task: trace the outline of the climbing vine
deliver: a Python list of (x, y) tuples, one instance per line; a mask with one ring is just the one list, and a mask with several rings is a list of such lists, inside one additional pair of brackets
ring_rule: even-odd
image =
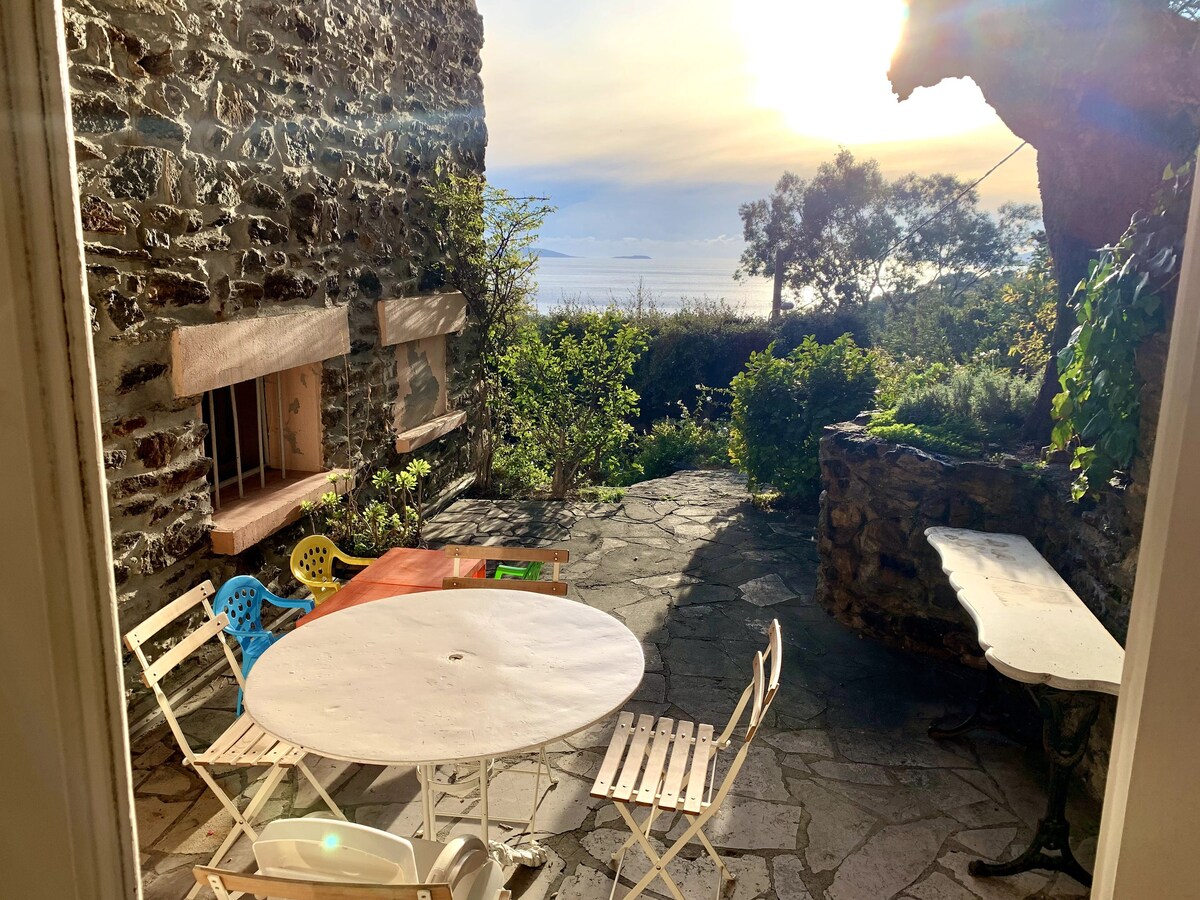
[(1138, 446), (1142, 381), (1136, 366), (1137, 352), (1147, 338), (1169, 325), (1169, 299), (1173, 296), (1186, 222), (1192, 177), (1191, 165), (1168, 170), (1153, 213), (1137, 215), (1116, 245), (1104, 248), (1090, 265), (1088, 275), (1077, 287), (1071, 303), (1079, 323), (1058, 359), (1062, 390), (1053, 403), (1053, 447), (1073, 452), (1071, 467), (1076, 473), (1072, 496), (1078, 500), (1106, 484), (1123, 483)]

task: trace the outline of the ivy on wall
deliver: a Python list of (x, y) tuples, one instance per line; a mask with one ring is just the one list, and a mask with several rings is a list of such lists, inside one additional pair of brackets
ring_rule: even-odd
[(1063, 391), (1056, 396), (1052, 409), (1055, 424), (1052, 435), (1053, 448), (1072, 450), (1071, 468), (1077, 473), (1072, 492), (1076, 501), (1108, 484), (1123, 484), (1138, 446), (1143, 383), (1136, 366), (1137, 352), (1147, 338), (1169, 326), (1169, 298), (1174, 296), (1193, 176), (1191, 163), (1178, 169), (1168, 168), (1152, 214), (1138, 214), (1116, 245), (1104, 248), (1076, 289), (1072, 302), (1079, 324), (1057, 359)]

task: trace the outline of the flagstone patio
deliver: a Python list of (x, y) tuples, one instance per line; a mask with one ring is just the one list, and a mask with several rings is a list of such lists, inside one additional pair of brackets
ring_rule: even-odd
[[(812, 599), (816, 571), (815, 516), (761, 512), (750, 505), (743, 480), (724, 472), (688, 472), (634, 486), (620, 504), (459, 500), (436, 519), (427, 532), (430, 542), (558, 544), (570, 547), (573, 561), (562, 570), (576, 598), (618, 616), (645, 642), (647, 673), (633, 709), (723, 723), (749, 676), (749, 662), (772, 618), (780, 619), (785, 639), (783, 685), (765, 730), (727, 803), (708, 831), (738, 876), (733, 899), (828, 900), (1006, 900), (1081, 897), (1088, 891), (1066, 876), (1040, 873), (990, 880), (973, 879), (965, 869), (972, 857), (1006, 858), (1027, 841), (1045, 800), (1041, 751), (986, 731), (939, 744), (925, 735), (930, 720), (967, 703), (977, 686), (977, 674), (865, 641), (827, 616)], [(517, 900), (599, 900), (609, 895), (609, 857), (626, 835), (613, 809), (587, 797), (612, 725), (606, 723), (550, 749), (562, 777), (539, 806), (538, 825), (552, 858), (541, 870), (521, 870), (511, 884)], [(160, 730), (135, 742), (133, 766), (147, 900), (173, 900), (187, 893), (192, 865), (205, 862), (229, 829), (229, 819), (180, 759), (169, 736)], [(418, 827), (417, 782), (411, 770), (318, 761), (313, 768), (351, 819), (406, 835)], [(222, 683), (183, 722), (199, 745), (214, 737), (232, 721), (235, 692)], [(671, 865), (687, 897), (711, 897), (714, 867), (695, 853)], [(1099, 807), (1085, 798), (1073, 798), (1070, 810), (1079, 857), (1091, 865)], [(528, 780), (501, 772), (492, 783), (494, 815), (530, 796)], [(322, 809), (311, 788), (291, 788), (272, 801), (271, 815), (299, 815)], [(226, 863), (238, 868), (250, 862), (248, 842), (242, 840)], [(625, 870), (636, 879), (646, 870), (645, 856), (632, 851)], [(661, 827), (678, 834), (680, 823), (664, 817)], [(236, 772), (229, 783), (246, 788), (246, 773)]]

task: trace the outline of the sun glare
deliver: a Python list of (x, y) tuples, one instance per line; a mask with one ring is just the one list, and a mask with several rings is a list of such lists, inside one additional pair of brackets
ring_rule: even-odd
[(901, 141), (956, 134), (995, 124), (997, 119), (973, 82), (957, 80), (919, 91), (902, 105), (894, 98), (886, 73), (906, 16), (904, 0), (841, 0), (835, 3), (812, 0), (735, 0), (731, 7), (735, 24), (743, 39), (753, 88), (751, 103), (777, 111), (796, 134), (855, 144)]

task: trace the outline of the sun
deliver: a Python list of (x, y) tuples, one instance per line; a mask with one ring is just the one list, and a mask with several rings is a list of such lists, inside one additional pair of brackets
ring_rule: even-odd
[(794, 133), (850, 144), (862, 144), (910, 140), (961, 133), (994, 124), (998, 120), (974, 84), (964, 80), (948, 81), (932, 89), (922, 89), (902, 105), (893, 95), (886, 73), (908, 12), (904, 0), (839, 0), (835, 3), (812, 0), (732, 0), (733, 22), (743, 41), (751, 90), (750, 103), (777, 111)]

